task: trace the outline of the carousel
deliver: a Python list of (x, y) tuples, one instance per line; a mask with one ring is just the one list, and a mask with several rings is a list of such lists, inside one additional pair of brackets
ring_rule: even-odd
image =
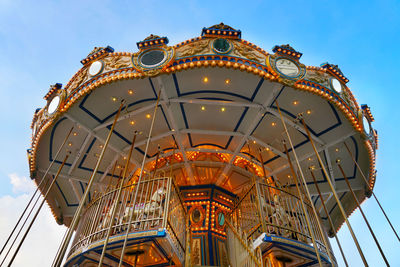
[[(344, 261), (355, 254), (342, 250), (336, 233), (345, 223), (353, 238), (355, 250), (368, 267), (362, 248), (352, 230), (348, 218), (363, 201), (372, 196), (376, 177), (375, 155), (378, 144), (377, 132), (371, 126), (374, 119), (367, 105), (359, 105), (347, 85), (348, 80), (337, 65), (324, 63), (319, 66), (307, 66), (301, 63), (301, 53), (289, 45), (275, 45), (270, 53), (242, 38), (242, 32), (222, 23), (201, 30), (201, 36), (171, 46), (167, 37), (152, 35), (137, 43), (137, 52), (117, 52), (111, 47), (97, 47), (81, 60), (82, 67), (65, 85), (55, 83), (44, 97), (47, 104), (35, 112), (32, 123), (32, 145), (28, 152), (30, 174), (58, 223), (68, 227), (52, 266), (318, 266), (338, 266), (329, 241), (337, 241)], [(376, 237), (369, 227), (384, 260), (389, 265)]]

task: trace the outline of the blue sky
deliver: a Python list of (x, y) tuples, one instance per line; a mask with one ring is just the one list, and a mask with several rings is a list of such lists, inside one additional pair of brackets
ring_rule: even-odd
[[(242, 37), (270, 51), (275, 44), (289, 44), (303, 53), (302, 62), (307, 65), (318, 65), (327, 61), (338, 65), (350, 80), (349, 84), (359, 103), (369, 105), (376, 120), (373, 125), (379, 132), (379, 146), (377, 162), (378, 174), (375, 191), (396, 227), (400, 230), (400, 214), (397, 202), (400, 179), (397, 171), (399, 146), (398, 141), (400, 114), (398, 107), (400, 92), (398, 83), (400, 54), (400, 1), (394, 1), (214, 1), (40, 1), (0, 0), (0, 92), (1, 96), (0, 115), (1, 128), (0, 137), (0, 203), (10, 200), (21, 201), (17, 206), (22, 209), (24, 197), (32, 191), (23, 177), (29, 177), (26, 153), (30, 140), (30, 124), (34, 110), (45, 105), (43, 98), (51, 84), (58, 82), (65, 84), (81, 66), (80, 61), (96, 46), (112, 46), (117, 51), (136, 51), (136, 42), (152, 34), (167, 36), (172, 44), (200, 35), (201, 28), (222, 22), (242, 31)], [(362, 205), (392, 266), (400, 266), (400, 261), (396, 254), (400, 249), (400, 244), (394, 237), (373, 199), (369, 199)], [(350, 219), (371, 266), (383, 266), (383, 262), (358, 212), (354, 212)], [(339, 236), (342, 241), (352, 266), (362, 266), (345, 226)], [(9, 212), (0, 223), (8, 227), (1, 226), (1, 232), (8, 230), (19, 209), (3, 210)], [(5, 235), (1, 233), (0, 237), (1, 245)], [(337, 260), (341, 260), (340, 254), (336, 252)], [(46, 223), (51, 224), (53, 219), (49, 218)]]

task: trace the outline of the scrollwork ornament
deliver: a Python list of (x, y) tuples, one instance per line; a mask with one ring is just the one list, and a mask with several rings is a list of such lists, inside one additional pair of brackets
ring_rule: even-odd
[(132, 67), (132, 63), (131, 62), (130, 57), (126, 56), (111, 56), (103, 59), (103, 60), (105, 64), (105, 70), (108, 71), (112, 70), (113, 69), (118, 69), (123, 68)]
[(239, 42), (233, 42), (234, 48), (234, 52), (242, 57), (256, 62), (261, 63), (264, 61), (264, 57), (258, 52), (252, 48)]
[(210, 41), (210, 39), (204, 39), (199, 41), (190, 43), (182, 46), (176, 49), (177, 58), (178, 57), (184, 57), (196, 55), (209, 53), (211, 50), (209, 47)]

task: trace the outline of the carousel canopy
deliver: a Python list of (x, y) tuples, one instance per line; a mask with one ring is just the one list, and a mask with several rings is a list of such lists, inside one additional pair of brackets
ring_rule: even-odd
[[(66, 153), (71, 153), (47, 201), (59, 223), (69, 224), (98, 159), (122, 99), (125, 104), (95, 178), (95, 185), (89, 196), (89, 202), (100, 189), (117, 180), (126, 159), (134, 132), (138, 133), (129, 168), (132, 177), (138, 174), (144, 157), (146, 162), (144, 171), (151, 172), (155, 167), (169, 175), (171, 170), (176, 183), (181, 186), (213, 184), (239, 195), (254, 177), (270, 177), (282, 185), (295, 186), (282, 142), (287, 141), (277, 107), (278, 104), (291, 136), (296, 153), (317, 207), (320, 201), (308, 170), (313, 170), (319, 185), (328, 200), (327, 205), (337, 228), (344, 222), (331, 195), (326, 176), (322, 172), (304, 127), (298, 117), (303, 118), (308, 128), (348, 214), (356, 208), (336, 162), (340, 161), (346, 175), (361, 202), (370, 194), (375, 182), (375, 151), (377, 147), (377, 133), (371, 126), (373, 117), (368, 106), (359, 106), (347, 85), (348, 80), (337, 65), (325, 63), (318, 67), (301, 64), (302, 53), (287, 45), (277, 45), (269, 52), (243, 39), (241, 31), (221, 23), (201, 30), (201, 36), (170, 46), (167, 37), (152, 35), (137, 44), (138, 52), (116, 52), (109, 46), (96, 48), (80, 62), (84, 65), (65, 86), (59, 83), (52, 86), (44, 98), (47, 104), (35, 112), (32, 124), (32, 146), (28, 151), (31, 176), (38, 185), (50, 163), (56, 161), (47, 176), (54, 176)], [(159, 102), (149, 148), (145, 156), (145, 147), (158, 96)], [(58, 157), (54, 157), (72, 126), (72, 133)], [(369, 180), (367, 187), (352, 158), (354, 158)], [(289, 158), (295, 159), (293, 152), (289, 147)]]

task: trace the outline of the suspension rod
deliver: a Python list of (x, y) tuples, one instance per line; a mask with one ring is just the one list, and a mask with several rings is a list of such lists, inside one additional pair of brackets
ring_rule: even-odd
[[(144, 167), (147, 155), (150, 142), (153, 129), (157, 112), (159, 104), (160, 98), (161, 90), (158, 92), (156, 104), (154, 108), (152, 121), (151, 124), (146, 144), (145, 153), (144, 153), (140, 172), (139, 177), (136, 183), (136, 187), (134, 196), (132, 204), (134, 209), (135, 207), (136, 201), (139, 189), (139, 187), (143, 174)], [(125, 236), (123, 246), (120, 257), (120, 259), (118, 267), (121, 267), (122, 265), (128, 237), (131, 226), (132, 217), (134, 212), (132, 212), (129, 217), (128, 225)]]
[[(290, 145), (297, 164), (298, 170), (300, 172), (300, 176), (302, 180), (302, 184), (304, 185), (305, 190), (307, 193), (306, 198), (307, 196), (309, 200), (315, 217), (316, 217), (318, 227), (322, 237), (325, 247), (326, 247), (331, 264), (334, 262), (327, 243), (320, 223), (319, 216), (312, 202), (310, 193), (307, 186), (306, 181), (299, 162), (295, 149), (288, 130), (281, 111), (278, 101), (276, 99), (275, 103), (277, 107), (281, 121), (282, 123)], [(291, 170), (293, 173), (294, 177), (296, 177), (291, 161), (289, 157), (289, 154), (286, 146), (285, 145), (285, 149), (288, 159), (289, 165), (291, 165)], [(322, 265), (321, 260), (319, 257), (319, 264)], [(299, 196), (301, 195), (299, 190)], [(308, 214), (306, 214), (307, 218)]]
[(362, 209), (358, 199), (351, 186), (346, 175), (345, 174), (343, 169), (340, 163), (340, 160), (337, 160), (336, 162), (341, 172), (350, 191), (353, 197), (354, 201), (355, 201), (368, 228), (379, 250), (381, 255), (385, 262), (387, 266), (391, 266), (390, 265), (378, 241), (366, 217)]
[(364, 255), (357, 239), (350, 224), (350, 223), (347, 218), (347, 215), (340, 201), (335, 189), (333, 185), (330, 177), (326, 169), (311, 137), (308, 127), (305, 122), (303, 118), (299, 118), (304, 127), (306, 131), (309, 140), (316, 156), (325, 176), (326, 176), (328, 183), (333, 194), (337, 204), (344, 219), (346, 223), (360, 255), (365, 266), (369, 266)]
[(64, 257), (67, 248), (73, 233), (77, 225), (80, 218), (81, 212), (82, 214), (84, 204), (92, 186), (95, 176), (104, 156), (107, 147), (111, 138), (115, 126), (123, 106), (125, 105), (123, 100), (120, 105), (111, 128), (109, 132), (98, 160), (90, 178), (84, 194), (81, 199), (78, 207), (76, 211), (67, 234), (61, 245), (61, 248), (59, 252), (56, 256), (56, 260), (52, 266), (56, 267), (60, 266)]
[(25, 232), (25, 233), (22, 238), (10, 261), (8, 266), (11, 266), (23, 243), (32, 226), (36, 219), (42, 207), (45, 202), (48, 195), (53, 186), (56, 181), (70, 154), (70, 153), (71, 152), (67, 153), (60, 167), (59, 168), (57, 173), (52, 182), (47, 190), (41, 203), (32, 220)]
[(114, 219), (118, 204), (120, 200), (122, 190), (126, 176), (133, 149), (134, 147), (137, 134), (137, 131), (135, 131), (130, 149), (128, 156), (122, 176), (121, 182), (119, 187), (118, 192), (115, 203), (114, 203), (111, 215), (111, 218), (107, 232), (106, 239), (104, 243), (101, 256), (99, 262), (98, 266), (101, 267), (103, 263), (104, 258), (112, 228)]
[(342, 256), (345, 264), (347, 267), (349, 266), (345, 256), (343, 250), (336, 233), (334, 225), (328, 211), (326, 206), (322, 195), (320, 189), (318, 185), (314, 174), (312, 169), (310, 169), (310, 172), (312, 177), (319, 196), (321, 200), (321, 203), (326, 214), (331, 228), (337, 243)]
[(314, 233), (311, 227), (310, 218), (305, 206), (302, 194), (300, 190), (299, 183), (295, 172), (288, 152), (287, 147), (285, 143), (283, 143), (285, 150), (286, 155), (287, 155), (290, 168), (291, 171), (293, 176), (296, 187), (300, 200), (302, 209), (306, 219), (307, 227), (309, 231), (314, 247), (315, 252), (319, 263), (320, 267), (322, 267), (322, 264), (318, 247), (317, 246)]
[[(29, 206), (37, 193), (39, 189), (39, 188), (45, 179), (42, 179), (40, 183), (38, 184), (36, 189), (32, 196), (18, 220), (10, 234), (7, 239), (0, 252), (0, 256), (1, 255), (6, 246), (9, 241), (11, 237), (14, 233), (18, 225), (25, 214)], [(56, 153), (56, 154), (54, 157), (54, 158), (49, 165), (45, 173), (42, 177), (44, 178), (46, 176), (56, 160), (58, 156), (68, 139), (71, 133), (74, 128), (74, 126), (73, 126), (68, 133), (63, 142)], [(35, 205), (31, 208), (33, 209)]]
[[(34, 210), (34, 208), (38, 202), (40, 198), (40, 195), (38, 195), (33, 205), (24, 221), (21, 226), (13, 240), (2, 261), (0, 264), (1, 267), (5, 261), (18, 238), (29, 218)], [(47, 187), (49, 180), (47, 180), (44, 185), (44, 189)]]
[[(372, 189), (371, 190), (372, 194), (374, 197), (381, 210), (389, 224), (392, 230), (396, 236), (399, 242), (400, 242), (400, 238), (391, 222), (383, 208), (380, 203), (378, 199)], [(349, 148), (346, 143), (345, 141), (344, 143), (345, 147), (359, 171), (365, 182), (367, 187), (369, 188), (369, 185), (367, 179), (364, 174), (364, 173), (355, 159)]]

